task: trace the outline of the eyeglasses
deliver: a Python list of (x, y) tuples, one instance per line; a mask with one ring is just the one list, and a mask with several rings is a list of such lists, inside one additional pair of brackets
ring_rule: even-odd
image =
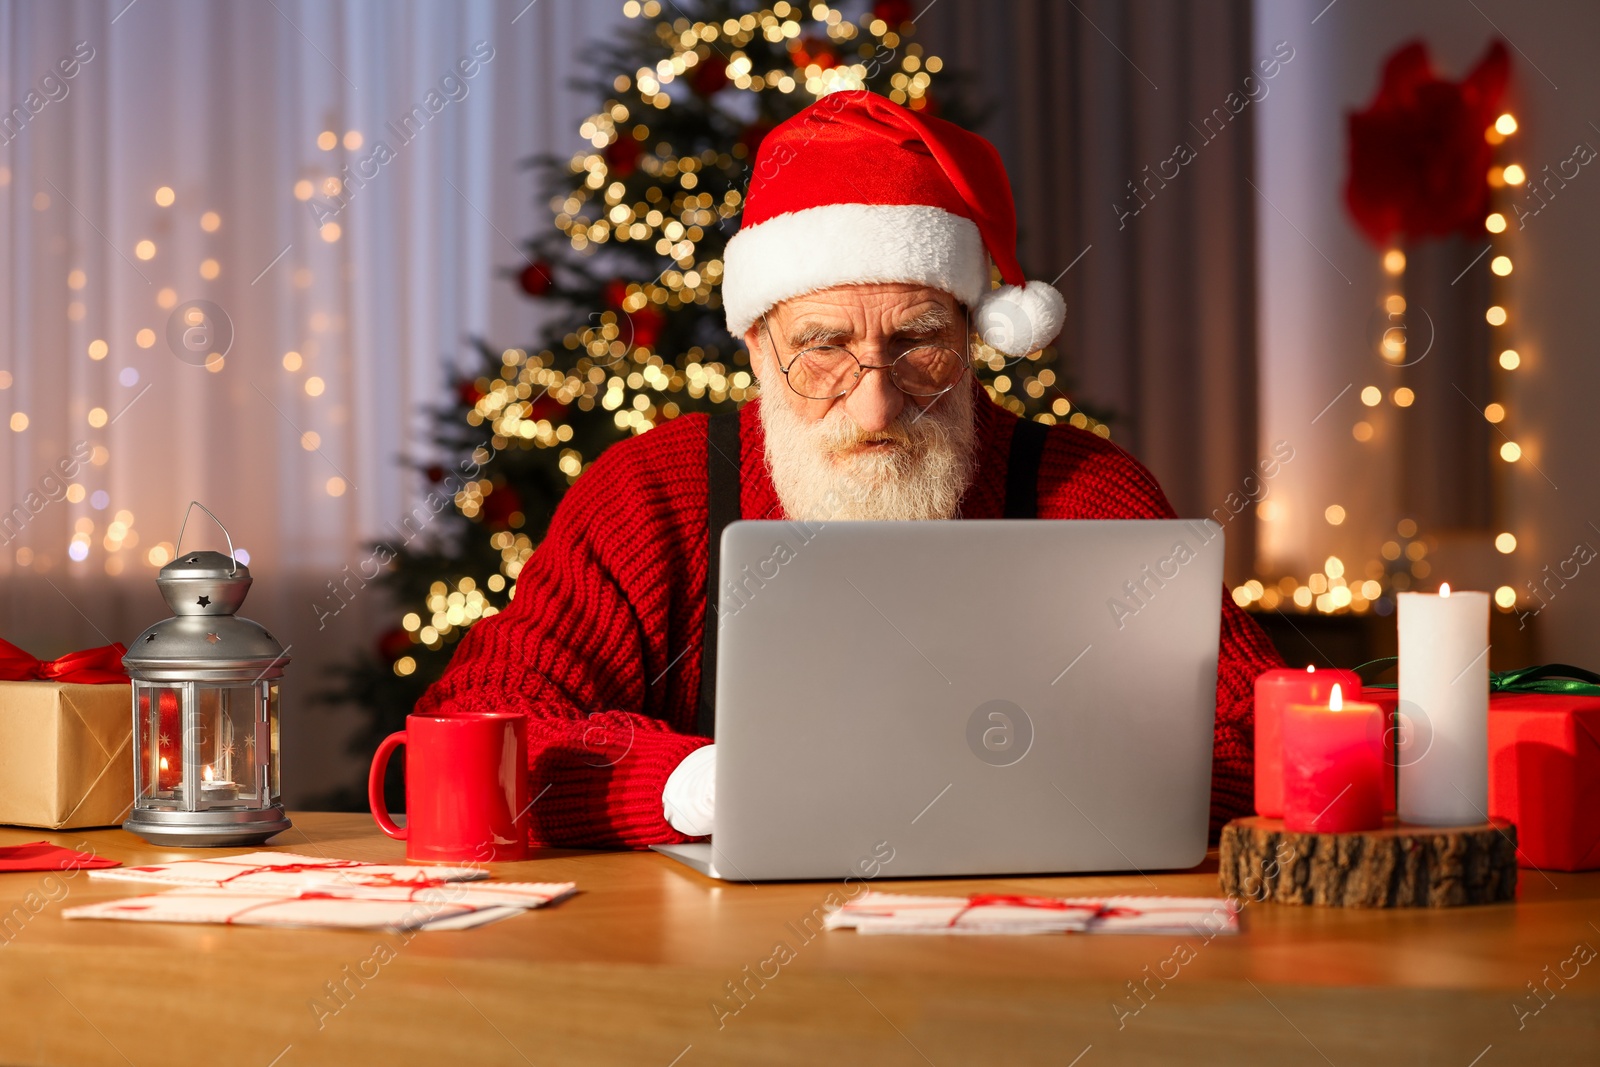
[[(908, 395), (919, 398), (932, 398), (946, 393), (958, 383), (970, 362), (970, 356), (944, 345), (921, 344), (902, 352), (890, 364), (866, 365), (846, 347), (834, 345), (820, 345), (806, 348), (796, 353), (786, 366), (778, 359), (779, 368), (791, 389), (805, 399), (830, 400), (847, 396), (867, 371), (886, 370), (895, 386)], [(769, 324), (764, 314), (762, 322), (775, 356), (777, 349)]]

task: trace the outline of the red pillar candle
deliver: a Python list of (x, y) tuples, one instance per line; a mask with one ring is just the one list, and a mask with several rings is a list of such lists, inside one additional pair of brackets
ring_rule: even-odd
[(1275, 669), (1264, 672), (1256, 678), (1254, 692), (1255, 748), (1255, 806), (1258, 815), (1279, 819), (1284, 813), (1283, 757), (1281, 725), (1285, 710), (1293, 704), (1310, 704), (1326, 707), (1333, 684), (1340, 684), (1345, 693), (1360, 694), (1361, 682), (1354, 672), (1343, 670), (1318, 671), (1309, 665), (1305, 670)]
[(1341, 688), (1334, 685), (1327, 705), (1293, 704), (1285, 711), (1282, 722), (1285, 829), (1294, 832), (1344, 833), (1376, 829), (1382, 825), (1386, 765), (1384, 748), (1385, 718), (1378, 704), (1343, 703)]
[(1358, 691), (1343, 690), (1347, 696), (1354, 696), (1359, 700), (1379, 706), (1386, 726), (1384, 746), (1385, 759), (1384, 780), (1384, 814), (1394, 814), (1396, 810), (1396, 795), (1397, 789), (1395, 760), (1396, 748), (1400, 735), (1395, 720), (1397, 697), (1396, 690), (1392, 688), (1364, 688)]

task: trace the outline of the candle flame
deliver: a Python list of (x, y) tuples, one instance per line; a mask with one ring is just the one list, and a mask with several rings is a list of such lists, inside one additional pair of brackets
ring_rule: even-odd
[(165, 770), (169, 769), (168, 758), (164, 757), (160, 757), (159, 765), (161, 770)]
[(206, 765), (203, 770), (203, 780), (206, 782), (212, 782), (214, 778), (212, 767), (210, 765)]
[(1308, 664), (1306, 668), (1307, 673), (1315, 673), (1315, 668), (1314, 664)]
[(1440, 597), (1448, 597), (1450, 594), (1450, 588), (1448, 582), (1444, 583), (1441, 583), (1439, 593)]
[(1332, 687), (1329, 700), (1329, 711), (1342, 711), (1343, 699), (1341, 685), (1336, 682)]

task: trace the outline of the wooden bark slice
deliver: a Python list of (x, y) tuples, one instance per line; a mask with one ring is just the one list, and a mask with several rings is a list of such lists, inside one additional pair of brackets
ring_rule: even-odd
[(1220, 841), (1220, 876), (1223, 892), (1247, 900), (1334, 907), (1445, 907), (1513, 900), (1517, 881), (1515, 826), (1502, 820), (1470, 827), (1430, 827), (1389, 823), (1379, 830), (1339, 834), (1289, 832), (1280, 820), (1255, 816), (1232, 821), (1223, 828)]

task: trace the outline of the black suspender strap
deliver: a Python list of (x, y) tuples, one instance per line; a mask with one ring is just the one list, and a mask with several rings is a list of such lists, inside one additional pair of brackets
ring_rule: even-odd
[(1048, 432), (1047, 425), (1028, 419), (1019, 419), (1011, 437), (1006, 477), (1004, 518), (1037, 518), (1037, 490), (1040, 462)]
[(738, 411), (710, 415), (708, 426), (708, 504), (706, 594), (701, 665), (701, 695), (696, 724), (697, 734), (708, 737), (714, 736), (719, 591), (720, 581), (720, 543), (723, 530), (740, 516), (740, 440)]
[[(713, 414), (708, 420), (708, 495), (706, 605), (702, 637), (701, 686), (696, 729), (701, 736), (714, 737), (721, 535), (726, 526), (740, 518), (739, 416), (737, 412)], [(1041, 458), (1048, 433), (1046, 425), (1030, 420), (1018, 420), (1011, 439), (1006, 478), (1004, 514), (1005, 518), (1034, 518), (1037, 514), (1037, 485)]]

